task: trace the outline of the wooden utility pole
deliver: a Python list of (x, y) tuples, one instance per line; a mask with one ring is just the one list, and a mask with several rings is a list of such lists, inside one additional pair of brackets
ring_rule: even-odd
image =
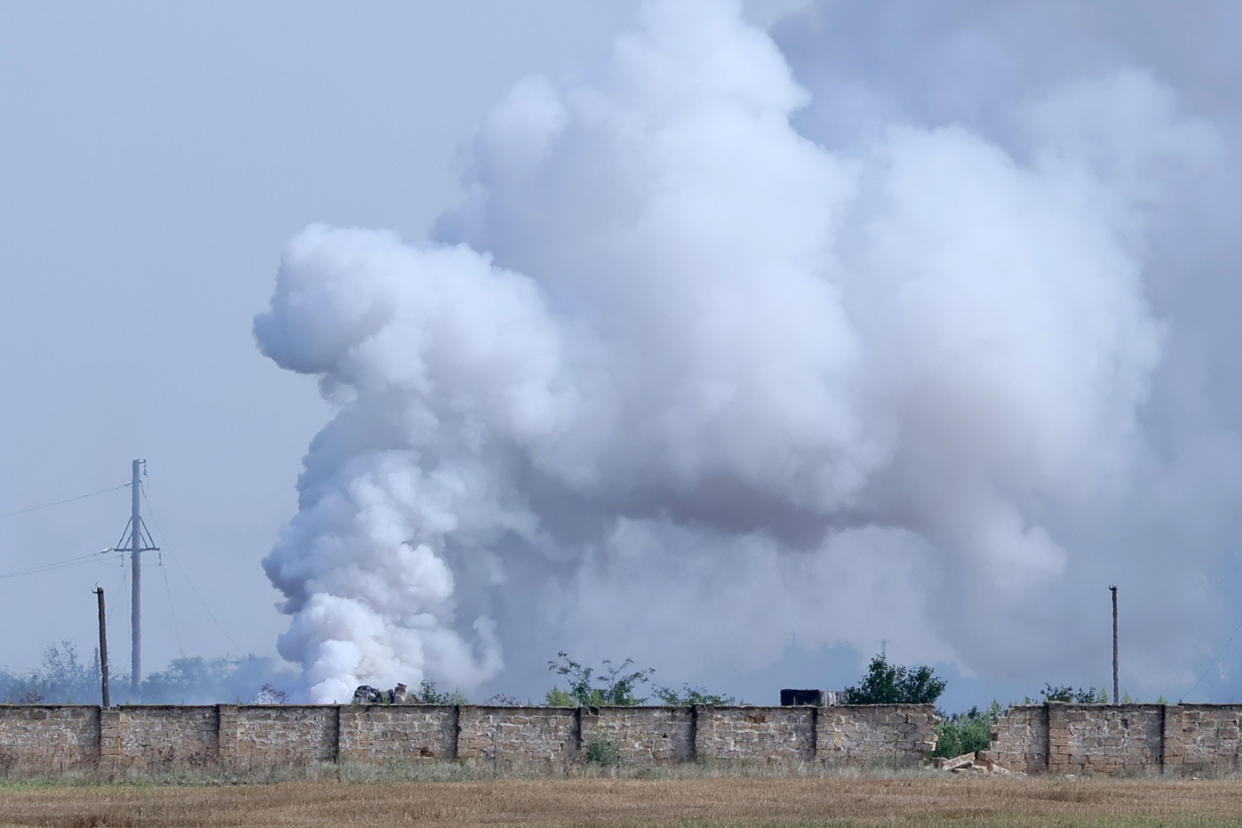
[(1112, 599), (1112, 619), (1113, 623), (1112, 634), (1112, 640), (1113, 644), (1112, 653), (1113, 695), (1113, 704), (1121, 704), (1118, 677), (1118, 617), (1117, 586), (1109, 586)]
[(109, 673), (107, 651), (106, 622), (104, 590), (98, 586), (95, 590), (98, 601), (98, 618), (100, 645), (99, 647), (101, 676), (102, 705), (105, 709), (110, 706), (109, 681)]

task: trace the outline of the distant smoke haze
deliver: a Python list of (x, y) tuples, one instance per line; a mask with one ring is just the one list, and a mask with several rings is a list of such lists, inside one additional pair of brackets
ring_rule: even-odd
[[(263, 564), (292, 620), (279, 652), (300, 665), (310, 699), (343, 701), (359, 682), (386, 686), (428, 678), (470, 691), (504, 674), (506, 662), (541, 663), (563, 646), (585, 654), (632, 655), (686, 679), (765, 667), (793, 637), (805, 648), (847, 644), (869, 653), (884, 630), (897, 658), (952, 662), (966, 673), (1032, 682), (1099, 660), (1100, 643), (1077, 634), (1083, 602), (1120, 580), (1144, 646), (1129, 660), (1136, 689), (1153, 673), (1187, 683), (1218, 633), (1224, 598), (1209, 575), (1238, 529), (1238, 372), (1218, 358), (1235, 326), (1209, 299), (1231, 272), (1225, 228), (1214, 205), (1237, 175), (1231, 131), (1202, 108), (1218, 78), (1190, 81), (1136, 49), (1107, 48), (1104, 10), (1066, 32), (1047, 20), (1075, 17), (1077, 5), (914, 4), (793, 5), (764, 30), (729, 2), (652, 2), (600, 70), (574, 82), (528, 77), (491, 111), (473, 143), (462, 203), (445, 211), (428, 240), (408, 243), (385, 231), (311, 226), (287, 243), (270, 308), (254, 322), (260, 349), (284, 368), (314, 376), (336, 414), (312, 442), (299, 483), (299, 510)], [(1063, 59), (1010, 48), (1032, 15), (1049, 41), (1064, 37)]]

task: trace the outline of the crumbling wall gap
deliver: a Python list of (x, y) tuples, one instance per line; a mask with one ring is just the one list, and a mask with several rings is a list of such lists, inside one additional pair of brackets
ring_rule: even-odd
[(1168, 705), (1160, 705), (1160, 729), (1159, 752), (1159, 768), (1162, 775), (1165, 771), (1166, 757), (1167, 731), (1167, 717)]
[(459, 760), (459, 746), (461, 730), (461, 705), (453, 705), (452, 724), (451, 724), (453, 736), (449, 758), (454, 761)]

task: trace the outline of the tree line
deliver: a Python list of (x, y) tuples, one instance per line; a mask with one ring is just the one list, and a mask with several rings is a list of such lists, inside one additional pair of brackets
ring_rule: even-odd
[[(110, 695), (112, 703), (182, 704), (237, 703), (260, 701), (279, 703), (287, 700), (287, 693), (278, 688), (291, 685), (297, 676), (270, 658), (250, 655), (239, 658), (220, 658), (184, 657), (173, 659), (166, 669), (144, 676), (137, 694), (133, 693), (129, 673), (110, 673)], [(0, 667), (0, 700), (10, 703), (44, 704), (96, 704), (100, 702), (102, 677), (98, 659), (82, 660), (71, 642), (63, 641), (44, 648), (40, 668), (24, 672)]]

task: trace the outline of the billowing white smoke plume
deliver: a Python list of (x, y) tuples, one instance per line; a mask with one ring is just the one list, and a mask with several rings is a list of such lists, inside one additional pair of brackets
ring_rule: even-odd
[[(900, 642), (899, 654), (1007, 676), (1084, 653), (1051, 598), (1096, 550), (1071, 547), (1080, 523), (1124, 508), (1145, 453), (1140, 421), (1169, 333), (1146, 299), (1150, 222), (1170, 179), (1210, 162), (1221, 147), (1213, 129), (1182, 114), (1171, 90), (1142, 69), (1121, 69), (1047, 85), (1007, 104), (1003, 140), (952, 119), (937, 122), (862, 104), (837, 77), (812, 98), (772, 38), (728, 2), (650, 4), (594, 82), (569, 85), (534, 77), (518, 83), (478, 132), (464, 203), (442, 215), (431, 240), (407, 243), (386, 232), (311, 226), (288, 243), (270, 308), (254, 324), (261, 350), (284, 368), (316, 376), (337, 414), (312, 443), (300, 482), (300, 510), (263, 564), (294, 619), (279, 651), (302, 666), (311, 698), (339, 701), (358, 684), (434, 679), (469, 691), (502, 671), (502, 651), (539, 664), (561, 646), (588, 655), (634, 655), (676, 677), (763, 666), (794, 636), (807, 647), (845, 642), (871, 652), (882, 633)], [(1014, 647), (1016, 631), (1039, 627), (1048, 635)], [(864, 110), (853, 131), (840, 113)]]

